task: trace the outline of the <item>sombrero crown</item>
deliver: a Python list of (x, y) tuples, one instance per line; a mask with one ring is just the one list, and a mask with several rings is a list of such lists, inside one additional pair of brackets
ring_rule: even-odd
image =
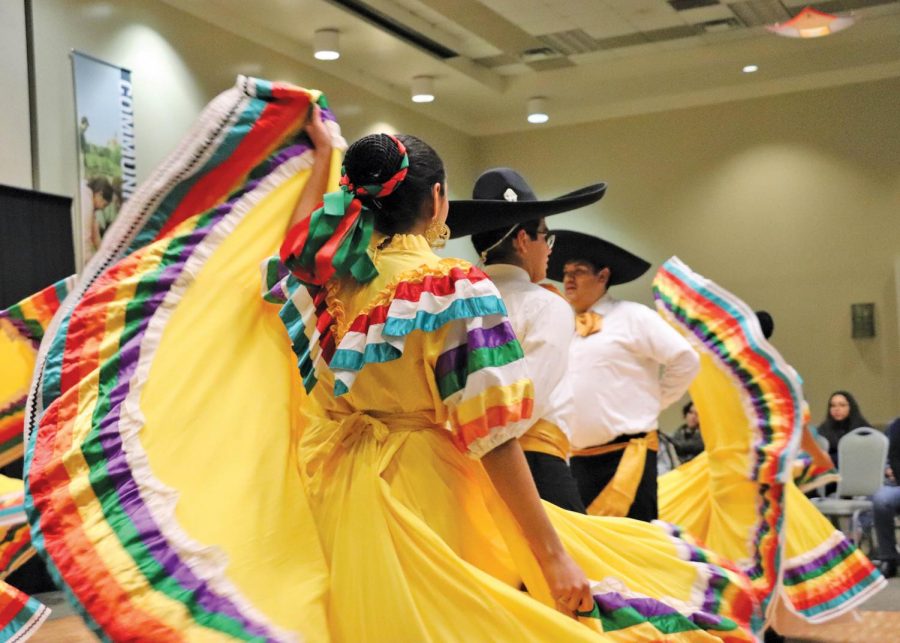
[(548, 261), (547, 276), (555, 281), (563, 281), (563, 271), (566, 263), (578, 261), (586, 261), (598, 268), (608, 267), (610, 271), (609, 286), (630, 282), (644, 274), (651, 267), (650, 263), (617, 245), (595, 236), (579, 232), (566, 230), (553, 230), (557, 240)]
[(597, 183), (550, 200), (539, 200), (523, 177), (517, 172), (509, 168), (501, 167), (487, 170), (477, 180), (473, 189), (473, 199), (451, 201), (447, 224), (451, 228), (451, 237), (456, 238), (493, 230), (508, 228), (515, 225), (587, 206), (601, 199), (607, 188), (606, 183)]

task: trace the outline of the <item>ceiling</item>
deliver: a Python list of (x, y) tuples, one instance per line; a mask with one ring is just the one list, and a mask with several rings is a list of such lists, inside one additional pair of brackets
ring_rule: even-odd
[[(900, 1), (850, 0), (812, 3), (817, 9), (852, 14), (859, 20), (851, 28), (828, 37), (802, 40), (775, 36), (764, 25), (789, 19), (809, 2), (798, 0), (259, 0), (166, 0), (169, 4), (274, 49), (458, 129), (476, 136), (541, 127), (526, 122), (526, 102), (532, 96), (546, 96), (551, 125), (569, 124), (849, 83), (900, 76)], [(341, 32), (341, 59), (322, 63), (312, 57), (313, 31), (333, 27)], [(410, 80), (417, 75), (434, 76), (436, 101), (419, 105), (410, 101)], [(756, 74), (741, 73), (748, 63), (760, 67)]]

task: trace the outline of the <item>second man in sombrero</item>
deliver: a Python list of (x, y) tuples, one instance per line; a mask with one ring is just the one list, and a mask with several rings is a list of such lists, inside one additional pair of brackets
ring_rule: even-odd
[(472, 200), (451, 202), (448, 224), (454, 237), (472, 235), (472, 243), (485, 265), (485, 271), (498, 288), (508, 309), (509, 319), (522, 346), (530, 375), (534, 383), (535, 407), (532, 416), (534, 423), (520, 441), (540, 495), (545, 500), (563, 508), (584, 513), (585, 508), (568, 465), (572, 416), (575, 408), (571, 385), (567, 376), (567, 358), (574, 331), (574, 317), (570, 307), (561, 295), (536, 285), (545, 279), (554, 239), (543, 217), (583, 207), (599, 200), (605, 192), (606, 184), (599, 183), (552, 200), (539, 200), (522, 176), (510, 168), (496, 168), (487, 171), (478, 178), (474, 187)]
[(588, 514), (622, 516), (649, 521), (657, 518), (657, 424), (660, 411), (681, 398), (699, 369), (699, 358), (690, 345), (653, 310), (644, 305), (615, 298), (608, 291), (611, 286), (635, 280), (648, 270), (651, 264), (612, 243), (584, 233), (563, 230), (557, 232), (557, 250), (550, 259), (547, 276), (564, 283), (565, 294), (576, 314), (576, 333), (570, 348), (569, 369), (576, 409), (572, 430), (571, 468)]

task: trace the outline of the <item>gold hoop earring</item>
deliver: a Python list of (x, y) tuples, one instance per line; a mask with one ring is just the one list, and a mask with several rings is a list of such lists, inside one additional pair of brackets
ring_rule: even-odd
[(451, 232), (446, 223), (441, 223), (433, 222), (429, 224), (424, 233), (425, 238), (431, 247), (436, 249), (443, 248), (450, 237)]

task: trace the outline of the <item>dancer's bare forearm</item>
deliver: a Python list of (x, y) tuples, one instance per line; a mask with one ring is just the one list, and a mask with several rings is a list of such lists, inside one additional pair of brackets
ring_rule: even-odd
[(288, 228), (289, 229), (310, 215), (321, 201), (326, 189), (331, 166), (332, 147), (330, 134), (322, 121), (321, 112), (319, 106), (313, 106), (309, 121), (305, 128), (314, 146), (314, 162), (308, 179), (294, 209)]
[(539, 563), (560, 611), (572, 615), (576, 609), (590, 610), (593, 601), (588, 580), (584, 573), (571, 558), (565, 550), (542, 505), (520, 445), (517, 440), (511, 440), (484, 455), (482, 462), (496, 489), (521, 527), (529, 544)]

